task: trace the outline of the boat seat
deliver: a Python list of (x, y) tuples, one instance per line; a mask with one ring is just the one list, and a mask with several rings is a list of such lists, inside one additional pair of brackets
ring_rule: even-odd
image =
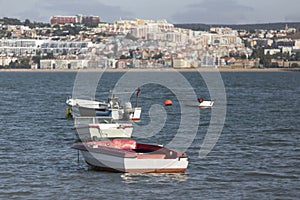
[(127, 139), (114, 139), (112, 140), (108, 140), (98, 141), (88, 142), (85, 144), (90, 145), (96, 145), (102, 147), (100, 146), (106, 147), (117, 148), (115, 149), (129, 150), (136, 149), (137, 145), (135, 140)]
[(112, 142), (112, 146), (115, 148), (127, 150), (136, 149), (136, 142), (135, 140), (127, 139), (113, 139)]

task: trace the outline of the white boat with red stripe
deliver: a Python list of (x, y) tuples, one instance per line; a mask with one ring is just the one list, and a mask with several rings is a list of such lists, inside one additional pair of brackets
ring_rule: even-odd
[(95, 142), (78, 143), (73, 145), (72, 148), (76, 149), (82, 152), (82, 154), (87, 164), (93, 168), (92, 169), (116, 172), (133, 173), (185, 173), (188, 165), (188, 158), (187, 154), (166, 148), (159, 145), (144, 144), (138, 143), (134, 140), (128, 139), (112, 139), (114, 140), (93, 141)]

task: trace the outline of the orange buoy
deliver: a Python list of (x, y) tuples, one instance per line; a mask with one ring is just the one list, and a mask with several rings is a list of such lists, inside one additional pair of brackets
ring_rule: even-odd
[(167, 106), (171, 106), (172, 105), (172, 101), (168, 99), (166, 101), (165, 99), (164, 105)]

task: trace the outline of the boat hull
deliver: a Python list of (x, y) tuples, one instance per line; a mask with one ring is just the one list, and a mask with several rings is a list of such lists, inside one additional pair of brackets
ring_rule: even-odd
[(81, 151), (86, 163), (94, 169), (99, 170), (110, 171), (114, 172), (135, 173), (183, 173), (186, 171), (188, 164), (188, 158), (186, 154), (165, 148), (157, 145), (142, 144), (138, 144), (133, 140), (115, 139), (113, 140), (108, 140), (96, 142), (91, 142), (73, 145), (73, 148)]
[(79, 112), (80, 116), (109, 116), (111, 115), (111, 111), (109, 110), (100, 110), (93, 108), (82, 107), (78, 107)]
[(132, 173), (182, 173), (186, 172), (186, 169), (188, 165), (188, 158), (169, 159), (151, 158), (146, 158), (142, 159), (136, 158), (127, 158), (98, 153), (94, 153), (87, 151), (82, 151), (82, 154), (87, 164), (96, 170), (105, 171), (117, 172)]
[(214, 104), (214, 101), (204, 101), (200, 103), (199, 106), (201, 108), (212, 108)]

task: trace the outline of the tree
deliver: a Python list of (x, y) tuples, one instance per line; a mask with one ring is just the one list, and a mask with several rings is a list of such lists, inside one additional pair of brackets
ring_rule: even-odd
[(296, 56), (294, 57), (296, 61), (300, 61), (300, 52), (298, 52), (294, 55)]
[(252, 53), (251, 58), (255, 58), (253, 59), (258, 58), (262, 58), (264, 55), (264, 50), (261, 48), (257, 48), (255, 49), (254, 49)]
[(30, 20), (28, 19), (27, 18), (24, 22), (24, 26), (30, 26), (31, 24)]
[(91, 22), (87, 22), (83, 24), (87, 27), (92, 28), (98, 27), (98, 24), (100, 23)]
[(11, 32), (7, 32), (6, 35), (7, 38), (11, 38), (12, 37), (12, 33)]
[(40, 61), (41, 57), (39, 56), (33, 56), (31, 59), (33, 63), (38, 64), (36, 65), (40, 66)]
[(122, 55), (121, 54), (120, 59), (126, 59), (128, 58), (124, 55)]
[(12, 68), (13, 69), (17, 67), (18, 65), (18, 60), (14, 61), (16, 62), (11, 61), (9, 64), (9, 68)]
[(247, 59), (247, 55), (245, 54), (243, 54), (239, 57), (242, 57), (240, 58), (244, 60)]
[(21, 21), (17, 19), (13, 18), (4, 17), (1, 21), (0, 19), (1, 22), (2, 20), (3, 24), (8, 25), (22, 25)]
[(55, 29), (60, 29), (60, 26), (57, 24), (56, 24), (52, 27)]

